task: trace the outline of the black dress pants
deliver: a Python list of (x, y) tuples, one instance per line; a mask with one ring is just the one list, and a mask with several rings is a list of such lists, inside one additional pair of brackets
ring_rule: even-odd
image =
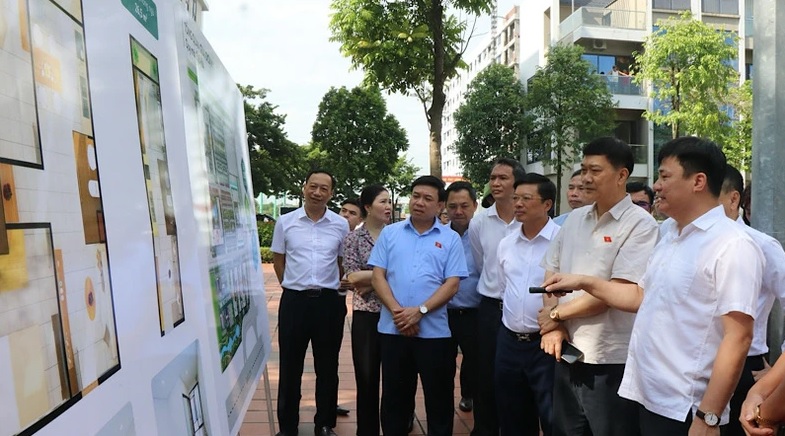
[(744, 436), (745, 433), (738, 418), (741, 413), (741, 407), (749, 391), (755, 382), (752, 371), (761, 371), (764, 367), (764, 356), (760, 355), (756, 356), (750, 356), (746, 358), (745, 364), (738, 384), (730, 401), (730, 416), (729, 423), (721, 428), (721, 434), (724, 436)]
[(381, 364), (381, 350), (379, 341), (378, 324), (381, 313), (355, 310), (354, 309), (351, 328), (352, 346), (352, 354), (355, 373), (357, 413), (357, 436), (380, 436), (380, 405), (379, 392)]
[(496, 396), (494, 386), (497, 336), (501, 325), (502, 313), (501, 300), (491, 298), (483, 296), (478, 309), (478, 377), (477, 394), (474, 400), (474, 415), (475, 421), (474, 428), (471, 433), (472, 436), (499, 436), (498, 410), (496, 404)]
[(288, 436), (298, 435), (299, 409), (301, 394), (301, 385), (305, 354), (311, 342), (316, 378), (316, 414), (313, 420), (317, 428), (327, 426), (335, 428), (338, 386), (338, 358), (342, 340), (346, 309), (345, 297), (332, 290), (323, 290), (318, 296), (308, 292), (284, 289), (279, 306), (278, 322), (279, 326), (280, 368), (277, 407), (277, 413), (280, 429)]
[(457, 350), (459, 346), (462, 354), (462, 359), (460, 373), (460, 393), (462, 398), (475, 398), (477, 390), (478, 342), (478, 330), (477, 326), (478, 320), (476, 308), (457, 308), (453, 309), (448, 309), (448, 319), (454, 345), (455, 356), (457, 359)]
[(380, 334), (382, 363), (382, 389), (381, 422), (383, 434), (387, 436), (406, 436), (408, 423), (413, 409), (418, 373), (422, 384), (425, 399), (427, 430), (429, 436), (452, 436), (454, 410), (453, 401), (455, 363), (451, 347), (453, 346), (451, 338), (429, 339), (386, 334)]

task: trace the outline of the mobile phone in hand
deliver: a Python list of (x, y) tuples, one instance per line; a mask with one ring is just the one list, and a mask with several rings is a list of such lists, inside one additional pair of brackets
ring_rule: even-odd
[(529, 293), (533, 294), (552, 293), (569, 293), (573, 292), (572, 290), (568, 290), (548, 291), (546, 288), (542, 287), (529, 287)]
[(566, 340), (562, 342), (561, 356), (561, 360), (569, 364), (575, 363), (583, 358), (584, 354), (574, 345)]

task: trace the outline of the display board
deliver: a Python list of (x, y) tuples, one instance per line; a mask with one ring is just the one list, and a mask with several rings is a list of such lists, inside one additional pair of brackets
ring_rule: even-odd
[(148, 435), (236, 435), (271, 347), (249, 174), (242, 96), (179, 0), (0, 0), (0, 405), (0, 436), (21, 434)]

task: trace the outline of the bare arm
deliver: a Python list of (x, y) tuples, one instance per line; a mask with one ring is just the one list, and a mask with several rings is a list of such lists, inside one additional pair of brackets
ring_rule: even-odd
[[(755, 436), (762, 435), (774, 435), (772, 431), (766, 428), (759, 428), (755, 422), (755, 408), (769, 398), (778, 387), (781, 388), (785, 382), (785, 357), (780, 357), (775, 364), (750, 390), (741, 408), (741, 412), (739, 418), (745, 431), (751, 435)], [(770, 417), (766, 414), (768, 407), (764, 409), (762, 406), (761, 417), (768, 418)], [(771, 404), (783, 404), (784, 399), (779, 402)], [(736, 419), (736, 417), (731, 417), (731, 419)]]
[(352, 285), (356, 287), (372, 287), (372, 276), (373, 275), (371, 270), (362, 270), (350, 273), (347, 278)]
[[(606, 281), (593, 276), (565, 274), (555, 274), (546, 278), (544, 285), (549, 291), (576, 289), (582, 289), (593, 298), (612, 308), (628, 312), (637, 312), (643, 299), (643, 289), (636, 284), (625, 280), (617, 279)], [(560, 306), (559, 315), (564, 319), (568, 319), (581, 307), (569, 308), (568, 304)], [(561, 313), (565, 311), (566, 315)], [(580, 300), (580, 298), (572, 301)]]
[(275, 273), (279, 283), (282, 283), (284, 275), (286, 258), (284, 254), (277, 253), (273, 252), (273, 265)]
[[(753, 336), (753, 317), (740, 312), (731, 312), (721, 317), (724, 333), (723, 338), (718, 349), (706, 391), (699, 406), (700, 411), (713, 412), (719, 416), (727, 405), (738, 383)], [(694, 419), (691, 428), (691, 435), (694, 430), (708, 428), (703, 420)], [(718, 428), (715, 434), (719, 434)]]
[(389, 285), (386, 279), (386, 269), (379, 267), (374, 267), (372, 273), (372, 285), (375, 290), (377, 295), (384, 306), (394, 313), (397, 310), (402, 308), (395, 298)]
[[(458, 290), (460, 279), (459, 277), (449, 277), (444, 282), (423, 304), (427, 308), (429, 312), (438, 308), (447, 303)], [(393, 320), (396, 326), (400, 331), (405, 332), (410, 329), (418, 326), (420, 321), (423, 317), (429, 315), (423, 315), (418, 307), (405, 307), (393, 312)]]

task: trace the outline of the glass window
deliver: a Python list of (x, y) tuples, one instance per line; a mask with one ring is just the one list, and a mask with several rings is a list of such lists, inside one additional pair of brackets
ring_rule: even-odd
[(725, 14), (738, 15), (739, 7), (738, 9), (739, 4), (738, 0), (703, 0), (703, 12)]
[(690, 10), (690, 0), (653, 0), (653, 8), (656, 9), (679, 10)]

